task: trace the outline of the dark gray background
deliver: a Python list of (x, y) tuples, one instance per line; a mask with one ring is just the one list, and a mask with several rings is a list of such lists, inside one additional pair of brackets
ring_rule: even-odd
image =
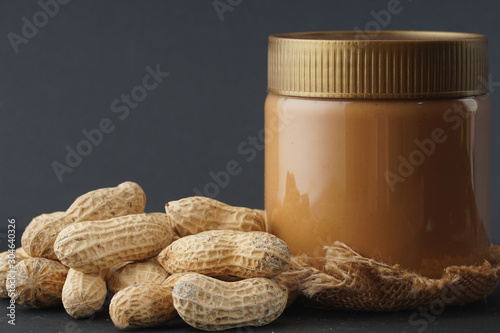
[[(211, 0), (185, 1), (73, 1), (59, 7), (59, 12), (15, 53), (7, 35), (11, 32), (20, 35), (24, 16), (31, 21), (41, 7), (36, 1), (0, 1), (0, 173), (1, 251), (5, 248), (7, 218), (16, 217), (19, 234), (32, 217), (42, 213), (66, 209), (78, 195), (99, 187), (114, 186), (125, 180), (137, 181), (147, 193), (147, 211), (162, 211), (165, 202), (194, 194), (193, 188), (202, 189), (210, 180), (209, 172), (223, 170), (229, 160), (239, 161), (244, 171), (231, 179), (229, 185), (220, 189), (217, 199), (236, 205), (263, 207), (263, 151), (250, 163), (237, 150), (238, 145), (259, 132), (263, 125), (263, 105), (266, 94), (267, 36), (274, 33), (295, 31), (364, 29), (367, 24), (374, 29), (372, 11), (386, 10), (388, 1), (315, 1), (221, 0), (232, 7), (220, 18)], [(500, 22), (500, 3), (491, 1), (434, 1), (400, 0), (402, 12), (391, 17), (383, 29), (441, 30), (485, 33), (490, 38), (490, 71), (495, 82), (500, 80)], [(103, 118), (110, 118), (116, 128), (71, 172), (64, 175), (60, 183), (51, 166), (52, 161), (64, 162), (67, 144), (74, 149), (84, 137), (81, 131), (95, 129)], [(157, 66), (170, 75), (122, 121), (111, 109), (112, 102), (142, 82), (147, 66)], [(492, 239), (500, 240), (500, 210), (498, 206), (500, 178), (499, 152), (500, 89), (497, 84), (492, 94), (494, 108), (493, 117)]]

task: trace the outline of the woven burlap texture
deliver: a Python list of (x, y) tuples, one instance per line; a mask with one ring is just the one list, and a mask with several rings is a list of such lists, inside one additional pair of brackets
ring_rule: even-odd
[(500, 282), (500, 246), (492, 245), (490, 249), (490, 258), (481, 265), (471, 266), (450, 266), (445, 269), (441, 278), (433, 279), (422, 276), (420, 274), (402, 269), (397, 266), (388, 265), (362, 256), (343, 243), (337, 241), (331, 246), (326, 247), (326, 263), (323, 269), (316, 268), (310, 264), (310, 260), (306, 255), (293, 257), (289, 267), (284, 273), (279, 276), (279, 280), (288, 286), (291, 298), (297, 296), (310, 305), (327, 308), (350, 310), (383, 311), (393, 311), (415, 309), (424, 306), (428, 306), (434, 303), (446, 305), (461, 305), (482, 299), (492, 292)]

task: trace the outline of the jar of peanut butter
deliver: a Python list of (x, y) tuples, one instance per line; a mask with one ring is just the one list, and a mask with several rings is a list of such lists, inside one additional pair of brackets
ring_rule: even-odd
[(320, 266), (325, 246), (341, 241), (362, 255), (419, 272), (427, 277), (440, 277), (444, 266), (479, 264), (487, 257), (489, 247), (490, 201), (490, 101), (488, 95), (487, 39), (483, 35), (467, 33), (396, 31), (373, 32), (343, 31), (276, 34), (269, 37), (268, 94), (265, 105), (265, 206), (271, 232), (287, 242), (293, 254), (308, 254)]

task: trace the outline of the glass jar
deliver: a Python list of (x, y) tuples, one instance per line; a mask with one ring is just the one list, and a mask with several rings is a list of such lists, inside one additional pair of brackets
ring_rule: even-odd
[(321, 265), (325, 246), (340, 240), (362, 255), (417, 271), (426, 276), (439, 277), (446, 266), (479, 263), (488, 257), (490, 213), (490, 103), (488, 95), (487, 39), (484, 35), (462, 33), (389, 31), (385, 32), (350, 32), (322, 32), (281, 34), (270, 36), (269, 43), (268, 95), (265, 105), (266, 140), (265, 153), (265, 205), (271, 232), (286, 241), (294, 255), (304, 253), (316, 259), (315, 263)]

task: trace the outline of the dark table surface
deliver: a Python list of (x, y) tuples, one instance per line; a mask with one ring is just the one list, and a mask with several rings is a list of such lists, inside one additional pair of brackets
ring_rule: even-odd
[[(312, 309), (296, 304), (285, 310), (282, 316), (269, 325), (262, 327), (249, 327), (234, 329), (227, 332), (269, 332), (395, 332), (493, 332), (500, 332), (500, 286), (494, 292), (483, 300), (461, 307), (448, 307), (443, 309), (439, 308), (387, 313), (365, 312), (355, 312)], [(119, 332), (109, 318), (107, 304), (95, 316), (82, 320), (76, 320), (67, 315), (62, 307), (46, 309), (32, 309), (17, 305), (15, 326), (8, 324), (7, 311), (9, 299), (1, 299), (0, 332), (57, 332), (70, 333), (93, 332)], [(128, 329), (124, 332), (200, 332), (184, 323), (179, 317), (163, 326), (145, 329)]]

